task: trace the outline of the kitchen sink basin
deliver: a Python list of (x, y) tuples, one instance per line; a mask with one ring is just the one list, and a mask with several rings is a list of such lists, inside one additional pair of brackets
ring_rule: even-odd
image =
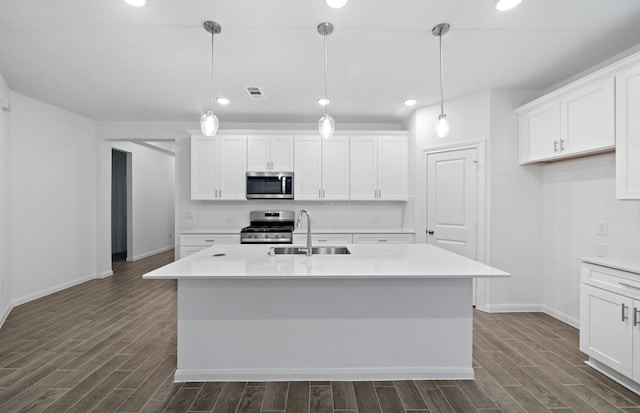
[[(346, 246), (323, 246), (319, 247), (312, 247), (312, 255), (334, 255), (338, 254), (342, 255), (346, 254), (350, 254), (350, 252)], [(276, 255), (288, 255), (297, 254), (304, 255), (307, 251), (305, 247), (271, 247), (269, 250), (269, 255), (273, 256)]]

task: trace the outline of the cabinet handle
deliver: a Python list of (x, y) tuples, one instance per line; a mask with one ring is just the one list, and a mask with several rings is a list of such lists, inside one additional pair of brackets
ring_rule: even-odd
[(560, 151), (565, 150), (565, 146), (564, 145), (566, 141), (567, 140), (560, 139)]
[(429, 235), (433, 235), (434, 233), (434, 231), (433, 230), (428, 230), (427, 232)]
[(554, 153), (557, 152), (558, 152), (558, 141), (556, 140), (554, 140)]
[(378, 242), (388, 242), (388, 240), (386, 239), (379, 239)]
[(626, 315), (626, 311), (627, 307), (623, 302), (621, 305), (621, 321), (625, 321), (628, 320), (628, 316)]
[(634, 307), (633, 325), (634, 327), (640, 325), (640, 309)]
[(212, 239), (208, 239), (204, 241), (207, 242), (211, 242), (212, 243), (216, 241)]
[(322, 198), (324, 199), (326, 197), (324, 188), (322, 191)]
[(640, 291), (640, 288), (626, 283), (620, 283), (618, 284), (624, 287)]

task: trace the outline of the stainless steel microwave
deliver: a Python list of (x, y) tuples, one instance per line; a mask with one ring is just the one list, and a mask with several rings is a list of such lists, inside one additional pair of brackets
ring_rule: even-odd
[(294, 176), (293, 172), (247, 172), (246, 177), (246, 199), (294, 199), (294, 184), (293, 180)]

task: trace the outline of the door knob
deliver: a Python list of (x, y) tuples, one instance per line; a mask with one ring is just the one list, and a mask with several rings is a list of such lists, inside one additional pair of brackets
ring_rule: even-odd
[(433, 235), (434, 233), (434, 231), (432, 230), (427, 230), (427, 232), (429, 235)]

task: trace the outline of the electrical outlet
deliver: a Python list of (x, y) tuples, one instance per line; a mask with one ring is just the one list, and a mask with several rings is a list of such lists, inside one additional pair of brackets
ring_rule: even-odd
[(604, 221), (600, 221), (599, 223), (598, 221), (597, 231), (597, 235), (599, 235), (606, 236), (608, 233), (608, 223)]
[(185, 219), (188, 220), (192, 220), (194, 219), (194, 215), (193, 212), (189, 211), (186, 211), (185, 214)]
[(596, 255), (599, 257), (606, 257), (607, 255), (607, 245), (605, 244), (600, 243), (596, 244)]

